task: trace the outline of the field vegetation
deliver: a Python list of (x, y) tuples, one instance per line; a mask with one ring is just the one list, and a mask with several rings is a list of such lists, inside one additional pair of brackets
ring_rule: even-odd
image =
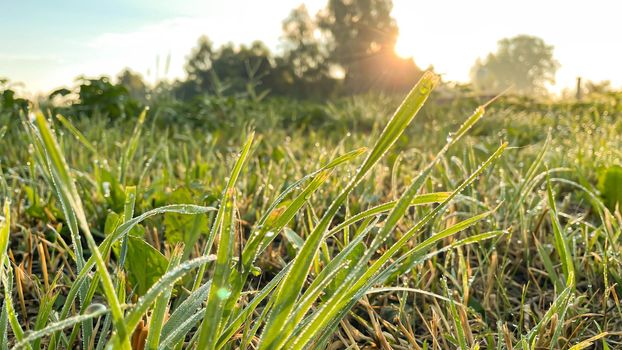
[(622, 95), (605, 82), (578, 83), (576, 93), (553, 97), (547, 91), (559, 66), (552, 46), (537, 37), (521, 35), (499, 41), (498, 50), (475, 62), (468, 85), (444, 81), (431, 69), (420, 69), (412, 58), (400, 58), (395, 51), (399, 32), (389, 0), (332, 0), (314, 17), (301, 5), (283, 21), (282, 51), (272, 53), (264, 43), (215, 45), (205, 36), (187, 58), (185, 79), (158, 79), (147, 84), (140, 75), (126, 69), (117, 77), (79, 77), (73, 85), (27, 100), (9, 80), (0, 81), (0, 349), (261, 349), (417, 349), (622, 349), (622, 210)]
[(426, 74), (401, 103), (399, 95), (348, 96), (326, 104), (267, 98), (263, 101), (212, 97), (191, 105), (164, 103), (133, 118), (109, 119), (107, 109), (115, 106), (89, 104), (88, 119), (82, 103), (25, 115), (19, 100), (3, 104), (2, 121), (0, 193), (5, 200), (0, 241), (4, 298), (0, 327), (2, 347), (31, 348), (234, 348), (381, 348), (385, 349), (472, 348), (504, 349), (620, 347), (621, 333), (619, 234), (622, 221), (618, 207), (621, 151), (620, 94), (591, 94), (589, 102), (544, 102), (505, 95), (492, 102), (473, 98), (445, 99), (435, 74)]

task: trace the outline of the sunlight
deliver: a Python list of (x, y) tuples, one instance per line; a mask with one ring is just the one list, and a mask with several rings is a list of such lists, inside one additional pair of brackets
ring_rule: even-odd
[(412, 46), (410, 45), (408, 40), (403, 39), (403, 34), (400, 34), (400, 35), (396, 44), (395, 48), (395, 52), (399, 57), (404, 58), (411, 58), (413, 57), (413, 53)]

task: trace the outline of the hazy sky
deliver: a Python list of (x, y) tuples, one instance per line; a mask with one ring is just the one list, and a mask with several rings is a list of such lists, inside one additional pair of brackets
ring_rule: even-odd
[[(266, 42), (271, 49), (278, 50), (282, 19), (302, 1), (270, 0), (234, 0), (220, 1), (178, 0), (174, 1), (136, 0), (83, 1), (75, 0), (24, 0), (18, 1), (0, 0), (0, 77), (7, 77), (14, 82), (23, 82), (29, 91), (46, 91), (61, 86), (70, 86), (77, 75), (95, 76), (102, 74), (115, 75), (126, 66), (144, 75), (148, 81), (163, 77), (166, 58), (170, 55), (170, 64), (166, 78), (183, 77), (185, 59), (201, 34), (206, 34), (217, 44), (229, 42), (248, 43), (256, 39)], [(448, 80), (467, 81), (470, 68), (475, 60), (494, 50), (499, 39), (520, 34), (536, 35), (555, 46), (555, 56), (561, 64), (554, 90), (574, 85), (576, 76), (597, 81), (610, 79), (615, 87), (622, 86), (622, 2), (612, 0), (570, 1), (436, 0), (432, 1), (394, 0), (394, 15), (400, 28), (398, 51), (401, 55), (412, 55), (421, 68), (431, 65)], [(306, 0), (305, 4), (313, 14), (325, 5), (326, 0)]]

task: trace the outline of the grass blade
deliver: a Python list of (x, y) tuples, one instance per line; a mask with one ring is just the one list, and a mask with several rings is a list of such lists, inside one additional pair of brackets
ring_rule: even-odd
[(260, 343), (260, 349), (279, 349), (289, 335), (283, 332), (286, 325), (286, 321), (294, 307), (313, 259), (319, 247), (325, 232), (333, 218), (352, 190), (396, 141), (413, 119), (426, 100), (437, 83), (439, 79), (434, 73), (426, 72), (418, 83), (409, 94), (393, 116), (381, 134), (372, 150), (346, 188), (328, 208), (321, 220), (307, 239), (303, 247), (295, 258), (291, 269), (279, 286), (274, 295), (274, 306), (262, 333)]
[[(151, 305), (160, 295), (163, 292), (179, 279), (188, 273), (193, 269), (201, 266), (216, 259), (217, 258), (211, 255), (199, 257), (181, 264), (165, 274), (141, 297), (128, 313), (125, 319), (127, 329), (131, 332), (135, 329), (143, 316), (148, 310)], [(118, 334), (115, 334), (109, 343), (111, 345), (115, 348), (117, 347), (122, 339)]]
[[(149, 331), (145, 348), (151, 350), (157, 350), (160, 339), (161, 333), (169, 302), (173, 289), (173, 285), (170, 285), (162, 291), (160, 296), (156, 300), (154, 309), (151, 315), (149, 326)], [(180, 263), (183, 251), (183, 245), (177, 245), (172, 252), (167, 270), (169, 272)]]
[[(38, 150), (46, 152), (40, 156), (45, 159), (47, 167), (54, 180), (52, 184), (56, 191), (66, 217), (70, 222), (70, 226), (78, 259), (78, 267), (82, 268), (84, 264), (80, 262), (82, 258), (80, 244), (80, 237), (79, 226), (87, 242), (97, 266), (98, 271), (101, 276), (101, 282), (113, 316), (116, 331), (120, 334), (123, 340), (121, 344), (124, 349), (129, 349), (129, 340), (126, 332), (121, 305), (116, 294), (113, 283), (105, 262), (91, 233), (85, 214), (82, 203), (73, 178), (70, 173), (69, 168), (57, 142), (46, 120), (42, 114), (37, 114), (36, 120), (38, 135), (32, 140), (39, 144)], [(90, 334), (86, 333), (85, 337), (90, 340)]]
[(214, 349), (218, 336), (218, 332), (222, 325), (222, 318), (224, 306), (231, 295), (231, 289), (229, 285), (229, 277), (232, 264), (235, 235), (235, 191), (232, 187), (225, 195), (225, 199), (222, 205), (224, 206), (224, 216), (219, 236), (219, 242), (216, 261), (211, 285), (204, 317), (199, 332), (198, 349)]

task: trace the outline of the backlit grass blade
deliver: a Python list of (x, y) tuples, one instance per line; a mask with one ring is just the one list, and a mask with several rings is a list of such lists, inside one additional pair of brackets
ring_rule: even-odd
[(199, 332), (198, 349), (214, 349), (218, 336), (218, 332), (222, 325), (222, 317), (224, 307), (231, 295), (231, 288), (229, 284), (229, 277), (234, 255), (233, 255), (235, 239), (235, 189), (232, 188), (226, 193), (223, 204), (224, 208), (224, 217), (220, 230), (216, 261), (204, 317)]
[[(13, 301), (12, 293), (13, 289), (13, 274), (8, 260), (6, 258), (2, 268), (7, 270), (2, 276), (2, 284), (4, 288), (4, 293), (3, 308), (6, 309), (7, 318), (13, 332), (14, 337), (18, 342), (24, 340), (24, 332), (22, 327), (18, 319), (17, 314), (14, 308)], [(27, 347), (30, 348), (30, 344), (29, 346), (27, 342)]]
[[(464, 136), (468, 130), (484, 116), (484, 107), (479, 107), (459, 128), (453, 136), (437, 154), (432, 161), (427, 164), (419, 173), (409, 186), (407, 190), (401, 195), (399, 200), (393, 205), (391, 210), (381, 229), (375, 236), (373, 241), (363, 257), (358, 260), (359, 267), (352, 270), (347, 279), (352, 280), (357, 279), (363, 268), (382, 243), (386, 241), (415, 199), (417, 193), (423, 185), (433, 168), (440, 160), (451, 146)], [(288, 322), (283, 326), (285, 335), (289, 335), (294, 328), (299, 323), (298, 321), (308, 310), (312, 304), (308, 304), (306, 309), (301, 309), (289, 318), (290, 322)], [(448, 195), (445, 200), (449, 197)]]
[[(257, 226), (261, 228), (252, 233), (244, 248), (242, 257), (244, 272), (248, 272), (257, 257), (272, 241), (275, 237), (275, 232), (280, 232), (283, 227), (288, 224), (300, 209), (307, 202), (309, 197), (318, 190), (323, 183), (329, 178), (334, 168), (352, 160), (361, 155), (366, 149), (362, 148), (349, 152), (336, 158), (318, 170), (312, 173), (313, 179), (305, 187), (288, 205), (284, 210), (275, 210), (278, 204), (282, 202), (286, 195), (302, 184), (303, 180), (308, 178), (308, 175), (295, 183), (283, 192), (273, 203), (268, 209), (266, 214), (261, 218)], [(269, 232), (273, 233), (267, 238)]]
[(132, 135), (129, 140), (124, 149), (125, 151), (120, 161), (119, 170), (119, 181), (122, 185), (126, 185), (126, 177), (127, 169), (129, 164), (132, 160), (137, 149), (141, 133), (142, 127), (145, 121), (148, 109), (149, 108), (145, 108), (140, 114), (136, 122)]
[[(40, 304), (35, 323), (35, 331), (39, 331), (45, 328), (49, 320), (50, 314), (52, 311), (58, 294), (53, 294), (49, 292), (43, 295), (39, 303)], [(34, 350), (38, 350), (41, 349), (41, 339), (37, 339), (32, 342), (32, 346)]]
[[(70, 183), (75, 186), (72, 179), (67, 171), (68, 167), (59, 153), (59, 148), (55, 139), (50, 132), (43, 132), (34, 124), (28, 123), (27, 130), (35, 150), (35, 155), (42, 169), (45, 180), (48, 182), (55, 191), (60, 203), (66, 223), (71, 234), (72, 246), (78, 269), (82, 268), (84, 264), (84, 257), (80, 234), (79, 233), (77, 213), (72, 208), (69, 202), (71, 198), (68, 198), (66, 193), (60, 192), (56, 184)], [(48, 136), (44, 139), (43, 134)], [(52, 145), (48, 148), (46, 144)]]
[(258, 225), (263, 225), (273, 215), (273, 211), (281, 204), (286, 197), (288, 195), (304, 184), (307, 180), (316, 176), (321, 173), (351, 161), (355, 159), (366, 152), (367, 148), (363, 147), (349, 152), (334, 159), (327, 164), (312, 172), (304, 176), (287, 187), (270, 205), (262, 216), (258, 221)]
[(91, 152), (96, 155), (98, 154), (96, 149), (88, 140), (70, 121), (60, 114), (56, 114), (56, 118), (60, 121), (62, 125), (70, 131), (79, 142)]
[(536, 173), (538, 169), (542, 164), (545, 155), (548, 150), (551, 140), (551, 136), (550, 131), (542, 147), (536, 158), (528, 170), (524, 179), (520, 184), (513, 201), (510, 203), (511, 209), (507, 212), (511, 215), (515, 215), (520, 205), (523, 201), (525, 196), (531, 189), (529, 185), (536, 176)]
[(468, 350), (467, 342), (467, 338), (462, 325), (462, 322), (458, 314), (455, 303), (452, 296), (451, 296), (448, 288), (446, 279), (442, 277), (441, 282), (447, 299), (449, 300), (448, 302), (455, 330), (456, 331), (459, 348), (462, 350)]
[[(370, 282), (373, 278), (389, 260), (406, 245), (408, 241), (414, 237), (421, 229), (426, 224), (433, 218), (437, 216), (451, 201), (456, 196), (461, 192), (469, 185), (489, 166), (501, 155), (507, 146), (507, 143), (498, 148), (469, 178), (459, 185), (448, 198), (430, 212), (413, 227), (409, 230), (393, 245), (368, 267), (361, 266), (360, 269), (364, 270), (361, 276), (356, 279), (351, 287), (344, 283), (343, 291), (338, 291), (335, 295), (334, 300), (328, 300), (322, 308), (324, 312), (314, 314), (311, 321), (308, 325), (293, 341), (292, 348), (297, 349), (302, 349), (315, 335), (320, 333), (332, 320), (341, 319), (336, 316), (348, 310), (349, 303), (354, 302), (364, 294), (371, 286)], [(421, 245), (422, 249), (433, 245), (434, 240), (433, 238), (426, 241)], [(444, 232), (443, 236), (450, 233)], [(470, 221), (462, 224), (467, 225)], [(438, 239), (439, 235), (434, 236)]]
[[(482, 242), (486, 240), (500, 237), (508, 232), (505, 230), (495, 230), (473, 235), (456, 241), (450, 244), (429, 252), (434, 245), (429, 246), (423, 249), (416, 247), (399, 256), (373, 278), (370, 285), (383, 283), (392, 276), (403, 271), (406, 272), (416, 265), (419, 264), (440, 254), (459, 247)], [(437, 243), (452, 235), (436, 234), (434, 239)], [(459, 230), (453, 234), (460, 232)]]
[[(220, 199), (221, 204), (216, 215), (216, 217), (207, 238), (203, 254), (207, 254), (211, 251), (214, 239), (215, 239), (216, 235), (222, 224), (222, 220), (224, 219), (225, 205), (224, 205), (227, 194), (233, 191), (238, 178), (248, 159), (255, 134), (252, 132), (247, 138), (241, 152), (232, 169)], [(203, 279), (205, 272), (205, 266), (202, 266), (195, 278), (193, 289), (194, 290), (198, 289)]]
[(570, 275), (575, 275), (574, 266), (571, 253), (568, 247), (567, 238), (559, 221), (554, 194), (549, 180), (547, 177), (547, 193), (550, 217), (554, 233), (556, 249), (559, 255), (566, 282), (567, 284)]
[(368, 249), (362, 243), (365, 238), (367, 238), (367, 234), (376, 226), (377, 220), (366, 227), (362, 233), (358, 235), (336, 256), (325, 266), (309, 286), (298, 302), (288, 321), (292, 329), (299, 324), (302, 319), (318, 298), (325, 290), (327, 286), (331, 283), (336, 275), (343, 272), (349, 273), (357, 264), (366, 264), (367, 262), (361, 259), (356, 259), (352, 257), (352, 253), (358, 248)]
[[(281, 271), (264, 286), (246, 306), (245, 308), (235, 313), (230, 321), (220, 334), (220, 338), (218, 341), (217, 349), (220, 349), (225, 346), (226, 342), (234, 335), (243, 324), (249, 320), (255, 310), (264, 299), (266, 299), (286, 274), (291, 266), (291, 263), (284, 267)], [(259, 322), (256, 319), (255, 322)]]
[(260, 219), (245, 245), (242, 254), (242, 271), (233, 270), (230, 278), (232, 294), (228, 301), (224, 311), (224, 321), (228, 319), (239, 297), (245, 282), (251, 270), (256, 259), (269, 245), (276, 237), (276, 233), (280, 232), (294, 217), (309, 199), (312, 194), (316, 192), (332, 173), (334, 168), (352, 160), (364, 153), (365, 148), (359, 148), (334, 159), (318, 170), (312, 173), (313, 177), (300, 193), (286, 206), (277, 209), (277, 205), (283, 201), (286, 195), (302, 184), (309, 176), (304, 177), (285, 190), (273, 203), (268, 209), (266, 214)]
[[(497, 230), (471, 236), (426, 254), (421, 254), (413, 261), (408, 263), (411, 265), (419, 264), (451, 249), (469, 244), (478, 243), (484, 240), (498, 237), (507, 232), (503, 231)], [(351, 299), (345, 307), (340, 311), (340, 315), (330, 320), (324, 329), (315, 334), (314, 340), (314, 344), (321, 344), (328, 340), (334, 333), (341, 320), (345, 315), (362, 296), (369, 293), (375, 289), (371, 288), (363, 289), (356, 296), (356, 298)], [(405, 261), (416, 252), (412, 250), (402, 255), (374, 277), (368, 284), (370, 286), (383, 283), (387, 278), (395, 273)], [(295, 342), (299, 334), (309, 323), (312, 319), (312, 315), (303, 320), (296, 328), (296, 331), (285, 348), (291, 348), (290, 344)], [(435, 296), (444, 300), (446, 297)]]
[[(123, 218), (123, 223), (127, 222), (133, 218), (134, 214), (136, 195), (136, 186), (127, 186), (125, 190), (125, 198)], [(128, 235), (127, 233), (123, 235), (122, 240), (120, 252), (119, 264), (121, 267), (125, 266), (125, 262), (127, 254), (128, 244)]]
[[(192, 271), (192, 270), (216, 259), (217, 258), (211, 255), (205, 255), (183, 263), (182, 263), (166, 273), (140, 298), (127, 314), (125, 319), (127, 328), (130, 332), (134, 330), (142, 318), (149, 308), (162, 293), (179, 279)], [(109, 343), (114, 348), (119, 345), (120, 338), (119, 334), (115, 334)]]
[(549, 256), (549, 254), (546, 250), (540, 243), (536, 238), (535, 243), (538, 254), (550, 279), (551, 279), (558, 291), (564, 290), (565, 286), (563, 282), (559, 277), (555, 269), (554, 265)]
[(307, 201), (310, 196), (319, 189), (322, 184), (329, 178), (332, 173), (332, 169), (322, 171), (312, 179), (309, 183), (284, 210), (278, 212), (274, 211), (272, 216), (267, 219), (256, 233), (252, 235), (245, 247), (243, 254), (243, 265), (245, 269), (249, 269), (252, 263), (257, 257), (272, 241), (275, 237), (276, 233), (280, 232), (285, 226), (298, 212)]
[[(125, 235), (134, 227), (148, 218), (165, 213), (173, 213), (191, 215), (203, 214), (217, 209), (209, 207), (185, 204), (175, 204), (156, 208), (146, 212), (118, 226), (113, 233), (106, 237), (100, 245), (100, 250), (103, 255), (107, 255), (110, 251), (112, 244)], [(69, 290), (61, 314), (61, 319), (67, 316), (77, 295), (79, 289), (86, 280), (88, 275), (95, 264), (95, 258), (91, 257), (85, 264), (76, 277), (73, 284)]]
[[(8, 314), (7, 305), (6, 307), (5, 302), (3, 299), (2, 305), (2, 309), (0, 315), (0, 348), (3, 349), (8, 349), (8, 331), (9, 325)], [(1, 265), (0, 268), (4, 268)]]
[[(362, 220), (385, 213), (393, 209), (397, 203), (397, 200), (379, 205), (361, 212), (350, 217), (346, 220), (329, 230), (326, 236), (329, 237), (344, 229), (344, 228)], [(416, 206), (439, 203), (445, 200), (450, 194), (450, 192), (434, 192), (436, 193), (423, 194), (415, 196), (410, 205), (411, 206)]]
[(107, 308), (100, 304), (98, 306), (93, 308), (87, 313), (66, 318), (50, 324), (45, 328), (28, 333), (28, 335), (20, 340), (12, 349), (22, 349), (30, 346), (28, 344), (63, 329), (65, 329), (88, 320), (96, 318), (106, 314), (111, 311), (107, 309)]
[(312, 233), (308, 236), (304, 246), (295, 258), (291, 269), (277, 289), (274, 295), (274, 305), (263, 331), (260, 342), (260, 349), (278, 349), (287, 339), (287, 335), (282, 333), (286, 321), (294, 307), (313, 259), (319, 247), (325, 232), (333, 218), (352, 190), (363, 178), (396, 141), (413, 119), (426, 100), (437, 83), (439, 79), (434, 73), (426, 72), (418, 83), (409, 94), (393, 116), (379, 137), (375, 145), (347, 187), (335, 200), (326, 211), (321, 220), (315, 227)]
[[(114, 286), (106, 264), (91, 233), (75, 183), (61, 150), (46, 120), (42, 114), (37, 114), (36, 119), (38, 135), (40, 136), (41, 147), (45, 152), (45, 157), (47, 161), (47, 166), (54, 180), (53, 184), (55, 188), (67, 218), (74, 218), (74, 223), (69, 227), (76, 239), (75, 244), (80, 244), (80, 234), (77, 230), (79, 226), (86, 240), (101, 276), (101, 282), (113, 316), (116, 330), (123, 340), (120, 344), (125, 349), (129, 348), (128, 334), (126, 334), (124, 318), (120, 303), (115, 292)], [(83, 264), (79, 264), (80, 269)]]
[[(159, 347), (161, 347), (169, 336), (174, 333), (193, 316), (202, 305), (208, 296), (211, 284), (211, 280), (200, 287), (200, 288), (188, 295), (182, 303), (173, 311), (163, 327), (161, 334), (162, 342)], [(201, 320), (204, 313), (203, 311), (197, 321)], [(169, 340), (167, 341), (171, 342), (174, 340)], [(173, 336), (174, 339), (177, 336)]]
[[(205, 312), (205, 308), (201, 308), (183, 319), (182, 322), (178, 323), (176, 327), (174, 328), (164, 336), (158, 348), (159, 350), (176, 349), (181, 349), (183, 345), (183, 341), (187, 334), (201, 321), (203, 317)], [(179, 344), (176, 347), (175, 344)]]
[(9, 243), (10, 234), (11, 216), (9, 202), (10, 201), (6, 200), (3, 207), (3, 212), (4, 220), (0, 224), (0, 279), (2, 278), (4, 269), (2, 267), (4, 264), (5, 259)]
[(566, 288), (561, 292), (544, 315), (538, 322), (524, 337), (525, 342), (521, 342), (516, 348), (517, 349), (527, 350), (522, 347), (521, 344), (526, 342), (528, 346), (532, 347), (542, 327), (550, 321), (555, 314), (560, 314), (561, 312), (565, 312), (571, 297), (572, 297), (575, 283), (574, 278), (574, 273), (568, 276)]
[[(156, 300), (154, 308), (150, 318), (148, 335), (145, 348), (149, 350), (154, 350), (158, 348), (162, 329), (165, 319), (169, 303), (174, 285), (171, 284), (162, 291), (160, 296)], [(181, 260), (183, 251), (183, 245), (178, 245), (173, 249), (166, 272), (169, 272), (179, 264)]]
[(439, 77), (434, 73), (426, 71), (419, 81), (404, 100), (391, 119), (387, 124), (364, 162), (357, 172), (352, 182), (357, 184), (367, 173), (384, 155), (390, 147), (394, 144), (414, 118), (429, 96), (439, 81)]

